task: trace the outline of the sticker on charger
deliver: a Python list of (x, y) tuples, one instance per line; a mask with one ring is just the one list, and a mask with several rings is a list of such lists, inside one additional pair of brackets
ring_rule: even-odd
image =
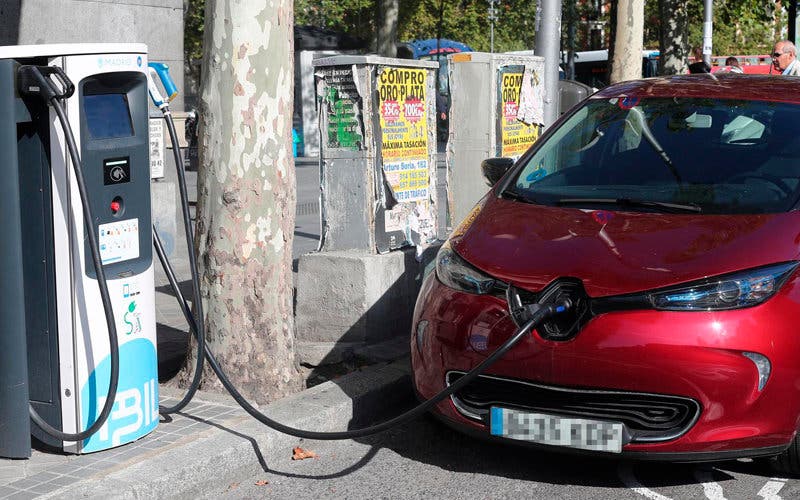
[(140, 254), (139, 243), (139, 234), (138, 219), (130, 219), (111, 223), (103, 224), (99, 226), (99, 242), (101, 260), (102, 264), (115, 263), (138, 258)]

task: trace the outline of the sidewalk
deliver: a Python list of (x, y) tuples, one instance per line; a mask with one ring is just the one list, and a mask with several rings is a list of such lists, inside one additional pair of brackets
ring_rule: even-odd
[[(275, 432), (250, 417), (228, 397), (199, 392), (183, 412), (161, 420), (155, 431), (136, 442), (113, 449), (86, 455), (66, 455), (36, 451), (29, 460), (0, 460), (0, 499), (55, 498), (178, 498), (195, 497), (225, 489), (225, 485), (258, 472), (269, 473), (271, 464), (290, 460), (293, 446), (313, 449), (315, 443)], [(412, 401), (408, 362), (403, 360), (374, 365), (267, 405), (262, 411), (272, 418), (289, 426), (315, 431), (332, 431), (364, 426), (387, 413), (391, 415), (410, 405)], [(162, 387), (161, 404), (174, 404), (182, 394)]]

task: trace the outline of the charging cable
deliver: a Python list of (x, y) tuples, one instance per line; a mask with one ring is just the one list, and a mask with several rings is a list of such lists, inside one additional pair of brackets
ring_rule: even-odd
[[(62, 105), (61, 100), (69, 98), (74, 92), (74, 86), (61, 68), (53, 66), (36, 66), (24, 65), (19, 68), (17, 74), (20, 93), (24, 96), (41, 98), (54, 109), (65, 135), (76, 182), (79, 190), (86, 232), (93, 264), (96, 274), (108, 331), (110, 354), (110, 375), (109, 388), (102, 410), (91, 426), (79, 433), (66, 433), (51, 426), (40, 416), (33, 406), (29, 405), (30, 417), (36, 425), (49, 435), (62, 441), (77, 442), (86, 439), (96, 433), (104, 425), (110, 414), (114, 405), (119, 381), (119, 353), (117, 332), (106, 279), (100, 255), (94, 223), (95, 219), (90, 206), (84, 178), (82, 165), (73, 134)], [(57, 87), (53, 78), (57, 80), (61, 87)]]
[[(194, 247), (194, 233), (190, 217), (184, 167), (173, 119), (169, 106), (169, 101), (177, 95), (177, 89), (169, 75), (169, 69), (166, 64), (150, 62), (148, 66), (148, 91), (152, 100), (162, 113), (166, 122), (175, 158), (180, 196), (185, 238), (191, 274), (193, 297), (193, 305), (197, 313), (195, 317), (197, 326), (196, 335), (198, 346), (193, 378), (183, 398), (176, 405), (169, 407), (160, 406), (159, 413), (166, 415), (176, 413), (183, 409), (191, 400), (201, 383), (205, 357), (203, 353), (205, 348), (204, 312), (200, 292), (199, 278)], [(154, 246), (158, 252), (160, 244), (160, 237), (155, 226), (153, 226)], [(161, 94), (156, 83), (157, 76), (170, 97), (164, 98)]]
[[(419, 405), (387, 421), (365, 428), (334, 432), (322, 432), (299, 429), (279, 423), (254, 408), (236, 388), (223, 371), (207, 345), (205, 351), (209, 364), (225, 388), (239, 405), (250, 415), (260, 422), (279, 432), (300, 438), (318, 440), (339, 440), (360, 438), (382, 432), (416, 418), (428, 411), (435, 405), (460, 390), (475, 379), (498, 360), (543, 321), (555, 315), (569, 310), (573, 305), (568, 298), (545, 306), (534, 304), (526, 306), (530, 317), (512, 336), (479, 364), (454, 383)], [(180, 303), (182, 311), (193, 333), (198, 329), (189, 307), (179, 289), (174, 273), (164, 253), (160, 243), (155, 249), (164, 268), (176, 297)]]

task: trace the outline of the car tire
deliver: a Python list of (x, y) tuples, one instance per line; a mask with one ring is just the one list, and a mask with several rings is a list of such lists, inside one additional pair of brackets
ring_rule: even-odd
[(793, 439), (789, 447), (783, 452), (770, 460), (770, 465), (777, 471), (794, 476), (800, 476), (800, 433), (797, 433)]

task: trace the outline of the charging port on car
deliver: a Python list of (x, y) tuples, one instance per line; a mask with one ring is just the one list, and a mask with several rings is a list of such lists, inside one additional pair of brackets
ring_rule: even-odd
[(540, 292), (532, 292), (509, 285), (506, 295), (510, 313), (516, 324), (520, 326), (527, 321), (529, 306), (536, 304), (544, 305), (567, 299), (572, 302), (572, 307), (562, 314), (557, 315), (544, 321), (536, 328), (539, 335), (547, 340), (564, 341), (575, 337), (585, 324), (591, 319), (590, 300), (582, 284), (579, 280), (567, 278), (561, 278), (552, 282)]

